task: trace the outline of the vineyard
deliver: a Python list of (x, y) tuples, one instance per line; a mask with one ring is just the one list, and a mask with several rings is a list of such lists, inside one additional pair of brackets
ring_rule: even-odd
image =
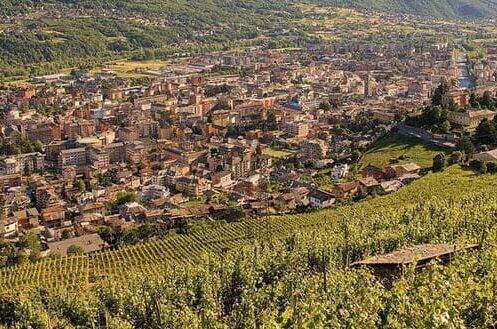
[(116, 250), (99, 252), (86, 256), (81, 256), (49, 259), (32, 264), (0, 269), (0, 286), (2, 290), (14, 288), (34, 283), (52, 286), (71, 285), (75, 282), (82, 283), (95, 283), (100, 279), (115, 275), (122, 276), (122, 269), (132, 268), (153, 270), (156, 265), (165, 266), (172, 265), (193, 264), (206, 253), (220, 253), (238, 248), (252, 240), (266, 240), (271, 237), (276, 239), (286, 237), (297, 231), (311, 230), (315, 228), (323, 229), (336, 226), (339, 221), (354, 214), (374, 215), (380, 208), (385, 213), (390, 210), (405, 211), (409, 205), (416, 203), (420, 200), (436, 199), (448, 197), (457, 198), (453, 191), (460, 190), (465, 196), (472, 191), (492, 190), (497, 188), (497, 180), (490, 176), (476, 177), (472, 172), (465, 172), (452, 168), (445, 173), (426, 177), (422, 180), (402, 190), (396, 194), (381, 198), (373, 199), (354, 205), (335, 210), (275, 218), (270, 220), (254, 220), (237, 223), (224, 224), (205, 230), (195, 230), (189, 235), (174, 234), (163, 239), (150, 241)]
[[(111, 328), (141, 327), (152, 328), (222, 328), (227, 327), (252, 328), (264, 325), (268, 327), (350, 327), (363, 328), (490, 327), (496, 325), (497, 249), (496, 244), (497, 176), (480, 175), (453, 166), (442, 173), (429, 175), (393, 195), (366, 200), (356, 204), (332, 210), (265, 220), (255, 220), (195, 230), (187, 235), (173, 235), (117, 250), (105, 251), (85, 256), (47, 259), (39, 262), (0, 270), (0, 324), (49, 328), (56, 324), (62, 327), (94, 327), (98, 325)], [(367, 271), (349, 269), (349, 264), (362, 258), (421, 243), (482, 243), (482, 252), (461, 255), (449, 266), (434, 264), (419, 275), (408, 269), (391, 289), (387, 289)]]

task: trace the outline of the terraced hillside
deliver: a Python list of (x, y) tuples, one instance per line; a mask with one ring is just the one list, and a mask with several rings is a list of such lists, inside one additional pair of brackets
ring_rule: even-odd
[[(358, 258), (366, 254), (379, 252), (376, 248), (389, 250), (397, 246), (421, 241), (452, 241), (458, 234), (449, 230), (450, 225), (458, 225), (465, 215), (472, 224), (477, 224), (476, 212), (479, 207), (497, 207), (495, 192), (497, 188), (497, 176), (478, 176), (469, 171), (463, 171), (455, 166), (440, 174), (431, 174), (392, 195), (368, 200), (352, 205), (332, 210), (274, 218), (268, 221), (261, 219), (229, 224), (223, 224), (202, 230), (198, 229), (187, 235), (174, 235), (121, 249), (101, 252), (85, 256), (47, 259), (39, 262), (0, 270), (0, 289), (5, 291), (35, 284), (39, 286), (72, 286), (77, 283), (96, 284), (107, 278), (121, 278), (130, 269), (158, 274), (165, 269), (186, 265), (193, 265), (208, 255), (221, 255), (228, 252), (234, 252), (243, 246), (250, 245), (257, 241), (273, 241), (283, 240), (294, 234), (306, 234), (310, 232), (326, 232), (325, 237), (340, 243), (341, 230), (345, 227), (353, 234), (361, 237), (361, 245), (371, 245), (372, 250), (358, 250), (353, 259)], [(420, 216), (414, 228), (410, 222), (403, 222), (405, 216)], [(481, 213), (481, 220), (493, 215), (492, 211)], [(420, 237), (412, 238), (413, 230), (419, 230)], [(449, 216), (453, 222), (444, 223), (445, 216)], [(471, 201), (470, 207), (465, 207), (463, 203)], [(454, 217), (459, 212), (463, 217)]]

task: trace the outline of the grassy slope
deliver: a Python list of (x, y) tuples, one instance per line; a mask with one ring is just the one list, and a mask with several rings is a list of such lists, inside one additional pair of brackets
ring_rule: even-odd
[(194, 264), (206, 254), (218, 255), (230, 250), (237, 250), (255, 240), (266, 241), (273, 239), (282, 239), (297, 232), (301, 234), (311, 233), (315, 230), (333, 232), (340, 228), (344, 219), (359, 235), (363, 236), (366, 244), (373, 236), (376, 244), (391, 239), (391, 225), (399, 226), (395, 233), (402, 236), (401, 224), (395, 220), (402, 213), (427, 202), (436, 202), (449, 203), (455, 212), (458, 208), (458, 202), (475, 194), (480, 195), (492, 195), (497, 188), (497, 176), (478, 176), (469, 171), (463, 171), (457, 167), (451, 167), (443, 173), (429, 175), (392, 195), (367, 200), (353, 205), (315, 213), (296, 215), (274, 218), (267, 223), (262, 219), (230, 224), (221, 224), (196, 230), (188, 235), (171, 235), (161, 240), (157, 240), (113, 251), (107, 251), (80, 257), (48, 259), (35, 264), (29, 264), (0, 270), (0, 288), (10, 289), (35, 283), (44, 286), (63, 286), (78, 283), (97, 283), (106, 278), (117, 278), (123, 276), (122, 268), (154, 273), (159, 273), (168, 267), (186, 264)]
[(432, 166), (432, 159), (438, 154), (447, 150), (448, 149), (425, 143), (419, 139), (411, 137), (407, 137), (396, 133), (386, 136), (380, 140), (369, 150), (365, 153), (360, 162), (361, 167), (371, 165), (382, 168), (389, 164), (390, 159), (397, 159), (400, 157), (404, 158), (399, 163), (413, 162), (416, 163), (424, 168), (428, 168)]

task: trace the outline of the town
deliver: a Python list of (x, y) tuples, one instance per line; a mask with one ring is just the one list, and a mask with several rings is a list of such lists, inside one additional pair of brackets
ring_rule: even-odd
[[(197, 221), (239, 221), (249, 217), (275, 216), (334, 207), (392, 193), (426, 174), (432, 168), (408, 159), (392, 159), (381, 167), (364, 162), (364, 154), (378, 141), (391, 134), (420, 139), (444, 149), (464, 151), (466, 156), (479, 152), (473, 161), (496, 162), (497, 153), (487, 147), (497, 143), (484, 134), (477, 150), (468, 137), (489, 125), (494, 118), (497, 69), (497, 48), (488, 47), (486, 58), (473, 58), (456, 51), (446, 40), (417, 47), (404, 43), (379, 45), (317, 46), (296, 49), (270, 50), (254, 47), (247, 50), (219, 52), (175, 58), (161, 67), (132, 69), (140, 78), (121, 77), (107, 64), (93, 70), (75, 69), (68, 73), (34, 77), (29, 85), (0, 91), (2, 123), (0, 170), (1, 205), (0, 238), (6, 241), (33, 240), (41, 243), (37, 254), (27, 248), (31, 260), (41, 256), (87, 253), (138, 241), (148, 234), (165, 234), (169, 231), (186, 232)], [(430, 114), (436, 104), (447, 112), (430, 121)], [(7, 257), (6, 265), (18, 262), (21, 257)], [(152, 225), (154, 233), (136, 233)], [(135, 233), (133, 238), (122, 236), (128, 229)]]

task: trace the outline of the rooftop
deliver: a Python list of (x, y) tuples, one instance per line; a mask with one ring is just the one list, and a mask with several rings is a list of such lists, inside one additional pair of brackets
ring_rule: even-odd
[(444, 244), (425, 244), (392, 252), (388, 254), (375, 256), (365, 260), (353, 263), (352, 266), (369, 266), (374, 267), (378, 266), (399, 265), (406, 265), (414, 263), (417, 263), (445, 256), (449, 256), (459, 251), (466, 250), (472, 250), (476, 249), (480, 246), (476, 244), (466, 245)]
[(67, 254), (67, 249), (71, 246), (78, 246), (82, 248), (85, 253), (87, 253), (101, 250), (105, 245), (106, 243), (102, 240), (98, 234), (91, 234), (87, 235), (73, 238), (58, 242), (49, 243), (48, 246), (52, 254), (62, 256)]

